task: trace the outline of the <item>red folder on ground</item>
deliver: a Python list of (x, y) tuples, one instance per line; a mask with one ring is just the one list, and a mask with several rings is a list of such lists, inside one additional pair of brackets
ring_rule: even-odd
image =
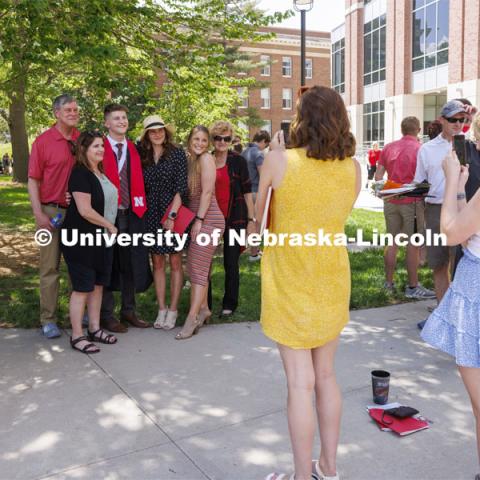
[[(402, 436), (406, 435), (425, 429), (429, 428), (429, 424), (426, 421), (413, 417), (401, 419), (385, 414), (382, 422), (383, 409), (370, 409), (369, 412), (370, 416), (382, 427), (388, 428)], [(383, 423), (386, 419), (387, 423)]]
[[(183, 234), (190, 225), (195, 218), (195, 213), (186, 207), (181, 205), (177, 212), (177, 215), (174, 221), (174, 225), (172, 231), (179, 234)], [(173, 204), (170, 204), (165, 213), (161, 221), (162, 225), (166, 222), (169, 214)]]

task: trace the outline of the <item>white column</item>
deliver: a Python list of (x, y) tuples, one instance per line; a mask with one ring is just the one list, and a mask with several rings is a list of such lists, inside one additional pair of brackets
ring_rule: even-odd
[(409, 94), (405, 95), (401, 95), (385, 98), (385, 144), (401, 138), (401, 123), (404, 118), (408, 116), (416, 116), (420, 122), (420, 125), (423, 125), (424, 117), (424, 106), (423, 95), (419, 94)]
[(363, 140), (363, 104), (358, 104), (356, 105), (352, 105), (347, 107), (347, 111), (350, 119), (351, 127), (352, 132), (356, 139), (357, 149), (362, 146)]
[(457, 98), (466, 98), (472, 102), (472, 104), (478, 107), (480, 106), (480, 79), (477, 79), (448, 85), (447, 96), (449, 100)]

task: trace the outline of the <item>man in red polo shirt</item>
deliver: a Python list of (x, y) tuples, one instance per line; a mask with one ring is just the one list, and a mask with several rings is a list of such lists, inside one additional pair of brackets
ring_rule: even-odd
[[(415, 175), (417, 160), (417, 153), (421, 145), (416, 137), (420, 131), (420, 124), (418, 119), (412, 116), (404, 118), (401, 124), (402, 138), (385, 146), (380, 156), (375, 177), (376, 182), (381, 180), (386, 172), (390, 180), (403, 184), (412, 182)], [(401, 233), (411, 236), (415, 233), (424, 234), (424, 210), (423, 203), (420, 199), (406, 197), (385, 200), (384, 211), (387, 232), (394, 236)], [(408, 284), (405, 290), (405, 297), (420, 299), (435, 298), (435, 292), (426, 289), (418, 283), (419, 248), (409, 244), (407, 248), (406, 259), (408, 278)], [(387, 290), (393, 291), (394, 287), (393, 278), (396, 264), (398, 245), (386, 246), (384, 258), (386, 280), (384, 285)]]
[(67, 205), (65, 199), (70, 174), (74, 164), (74, 144), (79, 135), (79, 131), (75, 128), (79, 120), (79, 110), (76, 100), (71, 96), (64, 94), (56, 98), (53, 103), (53, 112), (57, 121), (53, 126), (38, 137), (33, 144), (29, 160), (28, 177), (28, 190), (37, 229), (48, 229), (52, 234), (52, 240), (49, 245), (40, 247), (39, 275), (40, 279), (40, 318), (43, 334), (48, 338), (55, 338), (61, 335), (56, 323), (56, 319), (59, 286), (60, 240), (59, 229), (52, 226), (51, 219), (60, 214), (64, 218)]

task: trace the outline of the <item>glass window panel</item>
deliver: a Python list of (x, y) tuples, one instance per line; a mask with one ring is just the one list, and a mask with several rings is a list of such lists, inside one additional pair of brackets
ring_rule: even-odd
[(436, 64), (436, 54), (434, 53), (425, 57), (425, 68), (430, 68), (435, 66)]
[(424, 16), (424, 8), (422, 10), (415, 12), (413, 16), (413, 58), (418, 57), (424, 53), (424, 29), (425, 25)]
[(372, 27), (372, 22), (366, 22), (368, 23), (364, 24), (364, 33), (367, 33), (371, 31)]
[(364, 105), (364, 113), (370, 113), (371, 111), (371, 104), (369, 103)]
[(368, 74), (364, 76), (364, 85), (370, 85), (371, 83), (371, 74)]
[(415, 59), (413, 62), (413, 71), (418, 71), (424, 69), (424, 57), (420, 57), (422, 58)]
[(437, 97), (433, 95), (425, 95), (424, 98), (424, 105), (425, 107), (434, 106), (435, 108), (436, 104)]
[(385, 122), (384, 118), (384, 114), (382, 111), (379, 116), (379, 140), (383, 141), (385, 137), (384, 134), (384, 126)]
[(372, 30), (377, 29), (378, 29), (379, 25), (379, 17), (378, 17), (374, 19), (373, 19), (371, 23), (372, 23)]
[(384, 27), (380, 29), (379, 56), (380, 54), (380, 68), (385, 68), (386, 66), (386, 27)]
[(436, 51), (437, 47), (436, 46), (436, 4), (430, 4), (426, 9), (425, 39), (425, 53), (428, 54)]
[(384, 81), (386, 78), (386, 70), (384, 69), (383, 68), (380, 72), (380, 81)]
[(368, 116), (366, 115), (364, 115), (363, 120), (363, 136), (364, 142), (368, 141)]
[(379, 116), (378, 114), (374, 114), (373, 116), (372, 114), (372, 140), (378, 140), (379, 134)]
[(386, 25), (386, 14), (384, 14), (380, 16), (380, 26)]
[(371, 78), (371, 84), (379, 82), (379, 71), (375, 71), (374, 73), (373, 71)]
[(345, 80), (345, 51), (343, 48), (341, 51), (340, 61), (341, 65), (341, 82), (343, 83)]
[(371, 34), (364, 36), (364, 73), (370, 73), (372, 70), (372, 34)]
[(449, 0), (440, 0), (438, 3), (438, 9), (437, 32), (437, 49), (440, 50), (448, 47), (449, 43)]
[(379, 53), (378, 55), (379, 50), (380, 34), (379, 30), (377, 30), (372, 33), (372, 71), (378, 70), (379, 68)]
[(448, 50), (443, 50), (445, 51), (438, 52), (437, 55), (437, 65), (441, 65), (447, 63), (448, 63), (449, 58), (448, 53), (449, 53)]
[(380, 111), (384, 111), (385, 105), (385, 101), (383, 100), (381, 101), (380, 101), (379, 105)]
[(414, 10), (418, 8), (423, 6), (424, 4), (424, 0), (413, 0), (413, 8)]

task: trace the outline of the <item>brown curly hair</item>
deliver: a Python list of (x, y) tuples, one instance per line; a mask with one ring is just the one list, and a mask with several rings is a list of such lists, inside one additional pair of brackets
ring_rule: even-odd
[(354, 155), (356, 143), (355, 138), (350, 130), (350, 121), (342, 97), (333, 89), (322, 86), (315, 86), (305, 91), (297, 101), (296, 114), (290, 129), (290, 148), (305, 148), (308, 157), (317, 159), (328, 160), (338, 159), (343, 160)]

